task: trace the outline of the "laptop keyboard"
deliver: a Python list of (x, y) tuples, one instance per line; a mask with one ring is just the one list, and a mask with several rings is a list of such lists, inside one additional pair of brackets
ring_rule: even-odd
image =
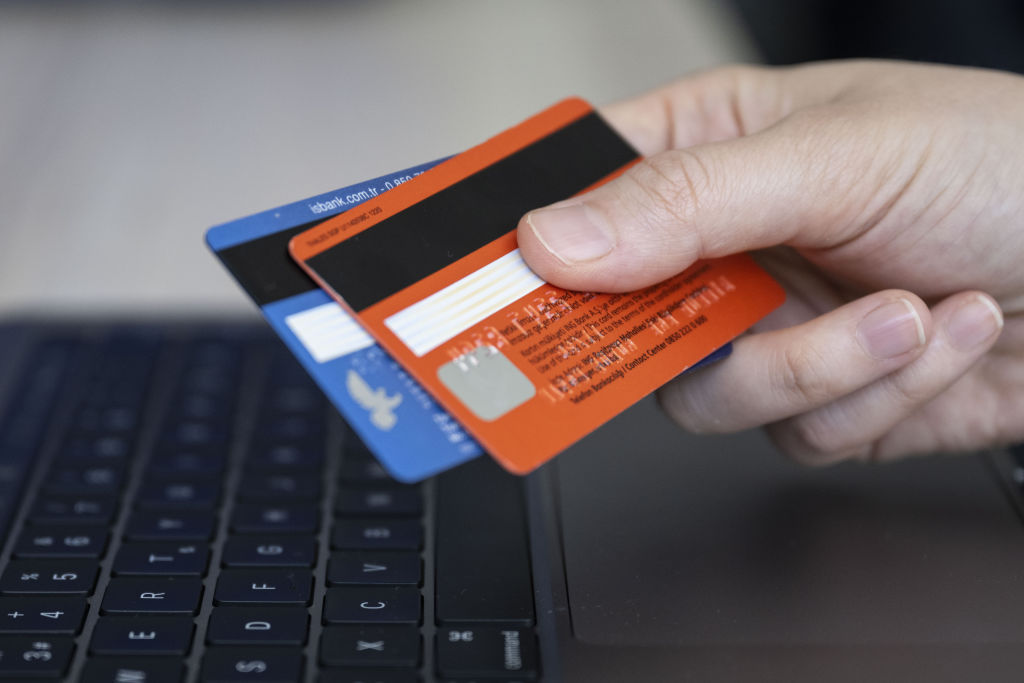
[(0, 421), (0, 680), (47, 679), (99, 682), (322, 681), (326, 683), (405, 683), (435, 681), (541, 680), (523, 499), (520, 483), (483, 458), (421, 485), (402, 485), (389, 478), (283, 347), (256, 328), (137, 327), (97, 330), (63, 329), (40, 335), (20, 355)]

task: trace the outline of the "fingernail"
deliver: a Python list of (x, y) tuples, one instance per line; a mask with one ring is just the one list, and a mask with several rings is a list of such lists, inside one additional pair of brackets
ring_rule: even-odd
[(595, 260), (609, 253), (614, 245), (607, 229), (599, 224), (603, 222), (596, 212), (582, 204), (576, 204), (561, 207), (541, 209), (527, 215), (526, 220), (537, 238), (551, 254), (567, 265), (571, 265)]
[(857, 334), (862, 344), (869, 354), (878, 359), (894, 358), (909, 352), (924, 344), (926, 340), (923, 324), (915, 308), (909, 300), (901, 298), (874, 309), (864, 317), (857, 327)]
[(962, 352), (971, 351), (995, 335), (1003, 327), (1003, 316), (998, 307), (989, 298), (978, 295), (965, 303), (953, 313), (946, 325), (946, 331), (953, 346)]

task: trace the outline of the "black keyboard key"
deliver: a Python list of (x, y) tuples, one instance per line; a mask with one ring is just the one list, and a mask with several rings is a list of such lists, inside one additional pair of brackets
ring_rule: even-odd
[(99, 655), (158, 656), (183, 656), (190, 650), (194, 625), (191, 617), (103, 616), (96, 622), (89, 648), (90, 653)]
[(331, 537), (332, 549), (345, 550), (418, 550), (422, 547), (424, 533), (422, 525), (419, 521), (397, 519), (385, 520), (350, 520), (342, 519), (335, 522)]
[[(24, 480), (29, 476), (52, 412), (53, 403), (61, 394), (65, 372), (76, 355), (72, 343), (44, 343), (23, 365), (25, 374), (17, 383), (12, 395), (18, 399), (10, 403), (4, 416), (0, 416), (0, 513), (0, 538), (6, 538), (9, 526), (20, 503)], [(5, 343), (0, 351), (5, 358), (12, 358)]]
[(161, 657), (129, 658), (123, 657), (114, 658), (95, 657), (89, 659), (84, 667), (80, 683), (181, 683), (185, 674), (185, 668), (180, 659)]
[(393, 670), (379, 669), (325, 669), (317, 679), (318, 683), (422, 683), (416, 672), (397, 669)]
[(10, 562), (0, 578), (0, 595), (87, 595), (92, 593), (98, 570), (97, 563), (89, 560), (19, 560)]
[(0, 636), (0, 680), (7, 678), (61, 678), (68, 666), (74, 651), (73, 640), (69, 637), (29, 636)]
[(101, 407), (82, 407), (75, 419), (75, 426), (79, 431), (87, 433), (123, 433), (132, 431), (138, 423), (138, 408), (128, 405), (111, 406)]
[(259, 570), (225, 570), (220, 574), (214, 596), (215, 604), (234, 604), (238, 605), (261, 604), (289, 604), (306, 605), (310, 602), (312, 586), (312, 573), (304, 570), (261, 569)]
[(146, 576), (150, 575), (173, 576), (203, 576), (206, 572), (210, 552), (206, 546), (194, 543), (142, 542), (127, 542), (122, 545), (114, 561), (113, 574), (120, 576)]
[(301, 650), (289, 648), (241, 648), (211, 647), (207, 651), (203, 659), (200, 681), (204, 683), (243, 683), (253, 681), (264, 683), (294, 683), (302, 680), (303, 654)]
[[(288, 386), (276, 383), (267, 402), (272, 409), (281, 413), (315, 413), (323, 408), (323, 395), (312, 385), (305, 381), (302, 385), (292, 383)], [(293, 378), (302, 381), (304, 371), (299, 367), (295, 367)]]
[(219, 361), (201, 362), (187, 369), (182, 379), (182, 387), (189, 393), (195, 395), (231, 395), (237, 383), (238, 378), (234, 368), (225, 367), (223, 363)]
[(220, 476), (225, 469), (227, 460), (226, 451), (223, 447), (209, 447), (205, 449), (187, 448), (170, 449), (155, 454), (147, 467), (147, 473), (151, 476), (159, 476), (176, 477), (181, 476), (214, 478)]
[(94, 460), (86, 464), (58, 465), (50, 471), (44, 483), (45, 494), (79, 496), (112, 496), (119, 493), (123, 482), (123, 466)]
[(57, 455), (58, 460), (69, 462), (81, 459), (112, 460), (117, 460), (126, 458), (130, 455), (132, 447), (132, 440), (129, 434), (116, 434), (90, 435), (78, 434), (73, 436), (62, 446)]
[(19, 505), (21, 492), (23, 487), (20, 481), (14, 479), (22, 475), (21, 468), (5, 465), (0, 465), (0, 539), (6, 539), (8, 530), (13, 520), (16, 507)]
[(35, 598), (5, 597), (0, 599), (0, 634), (55, 634), (74, 635), (79, 632), (87, 609), (87, 604), (84, 598), (77, 597), (59, 598)]
[(347, 457), (342, 460), (340, 471), (340, 480), (345, 483), (358, 484), (371, 484), (378, 485), (392, 481), (391, 477), (383, 467), (375, 460), (369, 457)]
[(125, 534), (126, 539), (133, 541), (205, 541), (212, 537), (216, 523), (216, 518), (212, 511), (170, 510), (136, 510), (129, 519)]
[(182, 378), (181, 385), (187, 395), (195, 396), (208, 395), (206, 396), (229, 395), (237, 384), (237, 377), (232, 370), (225, 367), (220, 362), (203, 363), (187, 368)]
[(42, 525), (24, 528), (14, 548), (14, 556), (21, 558), (89, 558), (98, 559), (103, 555), (108, 541), (108, 534), (105, 529), (96, 527)]
[(269, 446), (256, 446), (254, 452), (246, 459), (247, 466), (252, 470), (257, 470), (287, 468), (294, 471), (302, 470), (307, 471), (320, 469), (324, 461), (324, 448), (312, 445), (276, 444)]
[(180, 417), (189, 419), (210, 420), (217, 419), (226, 420), (229, 412), (224, 404), (212, 397), (199, 394), (188, 393), (178, 398), (175, 404), (175, 414)]
[(319, 527), (319, 512), (315, 504), (290, 503), (286, 504), (260, 504), (244, 503), (236, 505), (231, 523), (231, 530), (237, 533), (273, 534), (278, 533), (313, 534)]
[(117, 497), (89, 497), (43, 496), (35, 501), (29, 515), (30, 522), (37, 524), (71, 524), (110, 525), (117, 510)]
[(222, 560), (223, 566), (236, 568), (255, 567), (311, 567), (315, 564), (317, 556), (315, 538), (296, 536), (295, 537), (248, 535), (230, 537), (225, 545)]
[(349, 551), (332, 553), (328, 561), (327, 576), (327, 585), (364, 585), (368, 584), (419, 585), (422, 580), (422, 560), (417, 552), (387, 551), (370, 552)]
[(186, 447), (200, 447), (216, 445), (225, 443), (228, 431), (221, 420), (186, 420), (175, 421), (168, 425), (164, 442), (177, 444)]
[(419, 487), (361, 488), (342, 488), (338, 491), (335, 508), (335, 514), (341, 516), (421, 516), (423, 508), (422, 494)]
[(101, 606), (102, 614), (129, 614), (140, 613), (163, 614), (182, 614), (191, 615), (197, 613), (203, 589), (201, 579), (190, 577), (119, 577), (111, 579), (104, 594)]
[(221, 493), (220, 483), (214, 479), (176, 477), (176, 478), (161, 477), (146, 482), (139, 492), (136, 505), (142, 508), (196, 508), (207, 509), (215, 507), (219, 501)]
[(277, 606), (242, 607), (218, 606), (214, 609), (210, 618), (207, 634), (207, 642), (214, 645), (230, 645), (243, 646), (250, 645), (303, 646), (307, 639), (309, 620), (308, 611), (303, 607)]
[(439, 630), (436, 636), (436, 658), (437, 668), (442, 677), (480, 679), (495, 679), (536, 680), (539, 670), (536, 639), (531, 629), (513, 628), (464, 626), (457, 628), (447, 628)]
[(292, 441), (296, 440), (313, 441), (323, 433), (323, 421), (320, 415), (304, 415), (300, 414), (286, 415), (272, 415), (266, 415), (258, 423), (258, 428), (260, 435), (276, 439)]
[(329, 627), (324, 630), (321, 638), (320, 657), (321, 664), (328, 667), (355, 667), (404, 668), (413, 669), (419, 666), (421, 655), (421, 641), (418, 629), (414, 626), (392, 625), (388, 626), (343, 626)]
[(444, 473), (439, 477), (437, 490), (436, 615), (439, 623), (462, 622), (501, 622), (528, 625), (534, 621), (533, 594), (523, 496), (519, 480), (484, 458)]
[(422, 602), (418, 588), (406, 586), (347, 586), (328, 589), (323, 612), (323, 621), (327, 624), (418, 624), (421, 618)]
[(319, 479), (311, 475), (304, 475), (285, 472), (274, 472), (251, 472), (245, 475), (242, 479), (237, 496), (239, 500), (259, 502), (265, 501), (312, 500), (319, 500), (321, 493), (321, 485)]

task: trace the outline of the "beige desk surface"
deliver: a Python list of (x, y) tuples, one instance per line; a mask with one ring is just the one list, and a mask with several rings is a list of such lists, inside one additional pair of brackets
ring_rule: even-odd
[(103, 310), (248, 311), (249, 303), (206, 250), (201, 236), (207, 226), (461, 150), (564, 96), (576, 93), (600, 104), (643, 90), (691, 70), (754, 56), (735, 18), (712, 0), (583, 0), (391, 2), (365, 0), (333, 3), (290, 2), (162, 3), (5, 3), (0, 6), (0, 310)]

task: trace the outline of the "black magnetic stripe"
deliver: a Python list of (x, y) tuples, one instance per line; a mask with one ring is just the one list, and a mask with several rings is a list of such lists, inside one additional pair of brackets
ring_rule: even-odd
[(638, 157), (637, 153), (594, 112), (546, 137), (309, 259), (307, 263), (358, 312), (431, 274), (514, 229), (524, 212), (568, 197), (588, 187)]
[(317, 285), (289, 256), (288, 245), (292, 237), (322, 222), (318, 220), (294, 227), (221, 250), (217, 254), (245, 291), (261, 306), (316, 289)]

